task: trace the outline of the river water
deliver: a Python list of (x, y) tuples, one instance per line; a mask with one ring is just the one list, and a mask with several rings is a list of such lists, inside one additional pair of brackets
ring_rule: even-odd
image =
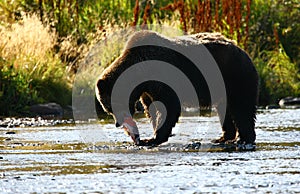
[[(138, 147), (132, 145), (130, 138), (126, 136), (121, 129), (115, 129), (113, 123), (109, 121), (83, 123), (39, 127), (0, 128), (0, 193), (201, 193), (205, 192), (226, 193), (240, 192), (245, 193), (255, 192), (260, 193), (300, 193), (300, 110), (276, 109), (272, 110), (259, 110), (256, 127), (257, 139), (257, 151), (245, 152), (240, 152), (230, 148), (219, 147), (210, 143), (211, 140), (221, 135), (220, 125), (217, 116), (187, 117), (181, 117), (173, 132), (174, 136), (166, 143), (154, 148)], [(150, 137), (153, 131), (147, 119), (139, 118), (138, 125), (142, 138)]]

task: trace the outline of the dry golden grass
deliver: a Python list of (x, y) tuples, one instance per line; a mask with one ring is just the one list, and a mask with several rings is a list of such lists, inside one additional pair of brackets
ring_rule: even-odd
[(32, 15), (23, 15), (23, 18), (20, 22), (12, 24), (10, 27), (1, 27), (0, 32), (1, 39), (0, 40), (0, 46), (1, 56), (4, 60), (9, 61), (13, 60), (16, 62), (22, 62), (22, 60), (36, 60), (40, 62), (43, 62), (48, 59), (47, 55), (51, 52), (53, 48), (56, 43), (56, 33), (50, 30), (49, 26), (44, 26), (35, 14)]
[(22, 20), (21, 20), (5, 27), (0, 27), (0, 57), (1, 61), (0, 66), (7, 69), (13, 67), (13, 71), (17, 73), (19, 72), (24, 75), (24, 79), (29, 80), (33, 79), (40, 80), (46, 80), (50, 79), (56, 82), (61, 82), (65, 84), (69, 83), (67, 74), (65, 70), (65, 65), (61, 61), (58, 55), (54, 51), (54, 47), (57, 43), (57, 34), (47, 25), (42, 24), (37, 15), (33, 14), (22, 15)]

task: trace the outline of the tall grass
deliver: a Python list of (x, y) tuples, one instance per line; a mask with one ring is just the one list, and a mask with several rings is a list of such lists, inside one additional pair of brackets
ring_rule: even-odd
[(44, 26), (36, 15), (23, 15), (21, 21), (14, 23), (8, 27), (1, 27), (1, 37), (0, 41), (1, 47), (1, 57), (8, 61), (14, 61), (14, 67), (18, 69), (22, 69), (26, 71), (30, 69), (37, 69), (27, 65), (34, 65), (30, 63), (24, 66), (18, 66), (18, 64), (26, 63), (28, 61), (38, 59), (40, 63), (48, 60), (47, 56), (51, 51), (56, 43), (56, 33), (50, 30), (49, 26)]
[[(168, 3), (168, 1), (164, 1), (164, 6), (157, 8), (156, 3), (152, 4), (152, 5), (148, 2), (144, 10), (143, 23), (147, 23), (147, 16), (151, 22), (151, 18), (152, 19), (150, 14), (145, 15), (146, 11), (148, 13), (150, 9), (154, 14), (162, 16), (163, 18), (167, 15), (174, 15), (173, 20), (179, 19), (181, 25), (181, 29), (187, 33), (208, 32), (219, 31), (234, 39), (242, 46), (246, 47), (249, 30), (249, 24), (250, 10), (251, 0), (199, 0), (189, 1), (179, 0), (175, 0), (171, 3)], [(136, 10), (135, 8), (134, 15), (134, 24), (138, 24), (137, 20), (139, 13), (140, 9)], [(138, 5), (138, 1), (136, 1), (136, 8), (140, 8)], [(159, 12), (155, 11), (156, 8)]]
[[(32, 104), (41, 102), (52, 101), (65, 105), (70, 103), (70, 81), (69, 81), (66, 73), (64, 64), (62, 64), (58, 56), (53, 51), (56, 44), (57, 37), (55, 32), (51, 31), (50, 27), (43, 24), (35, 14), (31, 15), (25, 14), (18, 22), (6, 27), (1, 26), (0, 33), (1, 38), (0, 41), (0, 65), (1, 69), (0, 74), (0, 113), (6, 115), (13, 115), (19, 112), (26, 111), (26, 107)], [(65, 94), (60, 96), (57, 94)]]

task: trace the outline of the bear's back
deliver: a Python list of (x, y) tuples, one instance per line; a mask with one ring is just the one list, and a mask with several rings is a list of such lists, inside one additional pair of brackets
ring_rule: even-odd
[(147, 30), (143, 30), (134, 33), (129, 40), (126, 45), (125, 50), (129, 48), (132, 48), (137, 46), (146, 45), (160, 45), (179, 46), (206, 45), (216, 44), (221, 45), (231, 45), (236, 46), (236, 43), (232, 40), (228, 39), (225, 37), (220, 33), (214, 33), (206, 32), (189, 35), (178, 36), (173, 38), (167, 37), (156, 32)]
[(236, 45), (236, 43), (232, 40), (228, 39), (225, 37), (220, 33), (216, 33), (202, 32), (204, 33), (200, 33), (189, 35), (187, 35), (179, 37), (179, 39), (189, 39), (196, 42), (198, 44), (205, 44), (203, 45), (210, 44), (215, 44), (232, 45)]

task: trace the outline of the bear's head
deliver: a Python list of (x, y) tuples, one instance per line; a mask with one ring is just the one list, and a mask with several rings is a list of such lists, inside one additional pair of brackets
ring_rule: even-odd
[(113, 85), (111, 80), (107, 77), (106, 79), (102, 77), (97, 81), (96, 88), (96, 94), (97, 98), (105, 112), (106, 112), (114, 117), (116, 127), (120, 127), (122, 126), (125, 131), (125, 133), (129, 135), (136, 144), (139, 145), (140, 141), (138, 128), (137, 128), (136, 124), (133, 120), (132, 115), (134, 110), (128, 111), (126, 108), (123, 103), (121, 103), (117, 101), (112, 102), (111, 97), (111, 93), (112, 89), (111, 85)]
[(96, 95), (96, 96), (104, 111), (108, 113), (108, 114), (112, 114), (113, 111), (112, 110), (110, 94), (111, 90), (108, 86), (109, 86), (106, 80), (104, 79), (99, 79), (96, 84), (96, 89), (95, 87)]
[(132, 116), (134, 114), (135, 108), (135, 103), (132, 103), (124, 104), (123, 100), (117, 101), (120, 99), (114, 99), (113, 103), (112, 100), (112, 91), (114, 83), (115, 80), (110, 80), (110, 77), (104, 76), (103, 76), (97, 81), (96, 86), (96, 96), (104, 111), (114, 117), (116, 127), (120, 127), (123, 124), (125, 119)]

